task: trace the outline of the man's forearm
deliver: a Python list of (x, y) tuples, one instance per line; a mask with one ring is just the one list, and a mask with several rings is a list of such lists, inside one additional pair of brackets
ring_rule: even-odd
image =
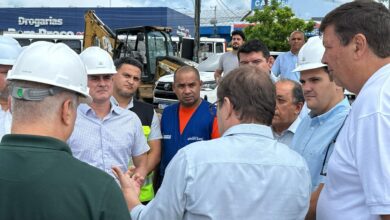
[(214, 75), (215, 81), (218, 83), (221, 77), (223, 71), (218, 69), (216, 71), (215, 69)]
[(144, 153), (144, 154), (131, 158), (133, 159), (133, 163), (135, 167), (135, 173), (137, 173), (144, 177), (147, 176), (147, 157), (147, 153)]
[(147, 162), (147, 167), (146, 165), (147, 172), (148, 174), (153, 171), (161, 159), (161, 140), (159, 139), (155, 140), (152, 140), (148, 142), (148, 144), (150, 147), (150, 149), (147, 156), (148, 157)]
[(305, 220), (315, 220), (316, 218), (316, 208), (319, 196), (324, 185), (325, 184), (321, 183), (316, 190), (317, 191), (312, 192), (312, 193), (310, 201), (309, 209), (307, 214)]

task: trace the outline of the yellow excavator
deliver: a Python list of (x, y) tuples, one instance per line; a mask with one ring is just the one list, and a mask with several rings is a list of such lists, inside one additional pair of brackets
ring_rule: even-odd
[(127, 56), (135, 58), (144, 64), (144, 70), (141, 76), (142, 85), (139, 87), (138, 98), (142, 99), (147, 102), (152, 102), (153, 98), (153, 92), (154, 84), (158, 78), (164, 75), (173, 73), (179, 66), (188, 65), (196, 66), (196, 62), (174, 56), (172, 40), (170, 36), (171, 28), (166, 27), (144, 26), (133, 27), (117, 29), (113, 31), (99, 19), (93, 10), (88, 10), (85, 14), (85, 25), (83, 47), (84, 49), (91, 46), (98, 46), (108, 51), (114, 59)]

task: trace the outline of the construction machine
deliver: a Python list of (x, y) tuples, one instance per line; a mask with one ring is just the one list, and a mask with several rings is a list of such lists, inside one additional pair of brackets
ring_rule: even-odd
[(93, 10), (88, 10), (85, 15), (84, 49), (91, 46), (98, 46), (106, 50), (112, 55), (113, 59), (117, 59), (121, 57), (132, 57), (138, 60), (145, 66), (141, 76), (142, 83), (138, 92), (138, 98), (148, 102), (153, 102), (153, 91), (155, 82), (160, 77), (167, 74), (172, 74), (178, 68), (184, 65), (196, 66), (197, 63), (183, 58), (175, 57), (173, 51), (173, 46), (170, 34), (171, 28), (166, 27), (146, 26), (130, 27), (117, 29), (113, 31), (99, 19)]

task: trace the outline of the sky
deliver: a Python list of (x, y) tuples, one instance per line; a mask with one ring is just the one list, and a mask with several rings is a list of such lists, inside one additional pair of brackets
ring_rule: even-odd
[[(97, 7), (168, 7), (189, 15), (193, 15), (194, 11), (194, 4), (195, 0), (92, 0), (13, 0), (1, 0), (0, 7)], [(201, 0), (202, 7), (201, 16), (204, 24), (214, 17), (214, 10), (216, 6), (216, 16), (219, 23), (238, 21), (244, 15), (251, 9), (251, 0)], [(349, 2), (351, 0), (287, 0), (287, 5), (293, 8), (293, 10), (297, 17), (308, 19), (312, 17), (319, 17), (323, 16), (332, 9), (345, 2)]]

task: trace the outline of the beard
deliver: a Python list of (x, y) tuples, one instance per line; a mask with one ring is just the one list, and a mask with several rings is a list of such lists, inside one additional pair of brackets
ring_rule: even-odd
[(122, 97), (122, 98), (126, 98), (129, 99), (133, 97), (135, 95), (136, 91), (134, 92), (132, 92), (127, 90), (121, 89), (117, 87), (114, 87), (114, 89), (115, 93)]

